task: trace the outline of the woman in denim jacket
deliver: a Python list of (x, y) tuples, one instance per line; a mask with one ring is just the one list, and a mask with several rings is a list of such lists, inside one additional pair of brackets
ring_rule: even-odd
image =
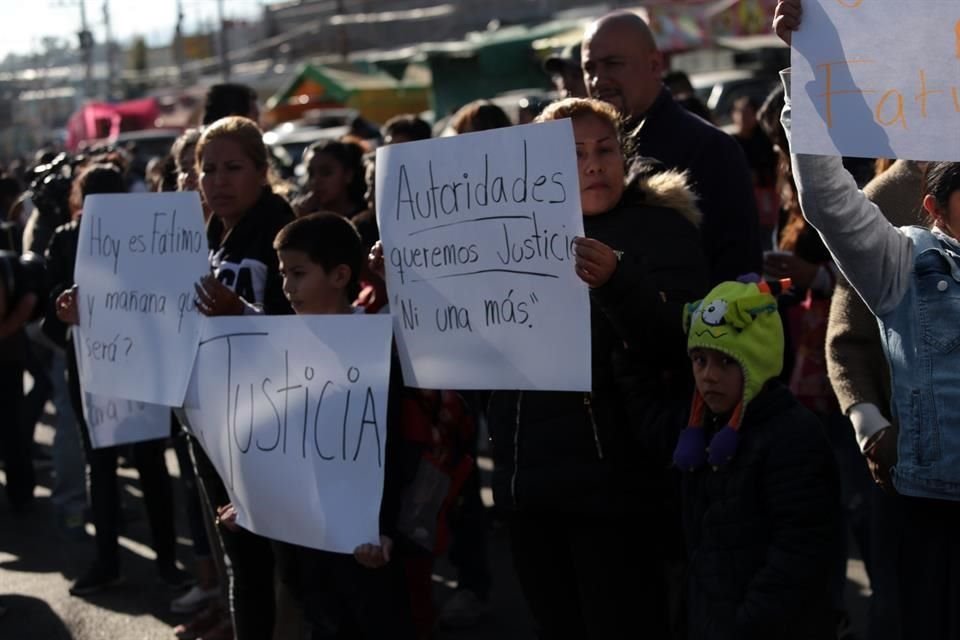
[[(916, 638), (960, 638), (960, 506), (960, 302), (960, 163), (929, 163), (922, 204), (932, 226), (895, 228), (857, 187), (838, 157), (793, 155), (792, 160), (804, 216), (820, 233), (839, 267), (878, 320), (891, 372), (892, 411), (900, 430), (894, 435), (890, 426), (879, 429), (866, 444), (865, 454), (901, 495), (906, 529), (899, 557), (903, 630)], [(800, 26), (802, 0), (779, 0), (774, 21), (776, 31), (789, 45), (791, 33)], [(781, 118), (786, 130), (790, 132), (790, 72), (782, 73), (788, 99)]]

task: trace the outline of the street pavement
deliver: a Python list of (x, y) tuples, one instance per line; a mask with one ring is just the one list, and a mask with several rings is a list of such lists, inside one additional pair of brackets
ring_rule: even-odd
[[(122, 572), (126, 579), (124, 586), (85, 598), (70, 597), (67, 587), (89, 564), (93, 555), (92, 525), (87, 524), (87, 538), (77, 541), (67, 540), (56, 528), (50, 497), (49, 465), (40, 465), (35, 510), (26, 516), (12, 516), (4, 497), (0, 496), (0, 600), (8, 611), (0, 620), (0, 640), (173, 640), (172, 627), (186, 620), (185, 616), (170, 613), (169, 601), (177, 595), (156, 579), (145, 514), (135, 470), (120, 468), (120, 477), (125, 513), (140, 516), (126, 523), (120, 540)], [(489, 554), (493, 583), (489, 609), (479, 625), (468, 630), (440, 630), (437, 640), (525, 640), (535, 638), (533, 626), (510, 566), (510, 557), (504, 526), (494, 522), (489, 537)], [(854, 558), (849, 563), (847, 597), (855, 629), (863, 629), (868, 590), (862, 564)], [(456, 578), (445, 561), (439, 560), (434, 571), (435, 598), (440, 606), (452, 594)], [(179, 558), (188, 568), (192, 557), (182, 507), (178, 509)], [(49, 451), (53, 430), (41, 423), (36, 438), (41, 450)], [(179, 477), (175, 456), (168, 450), (168, 464), (174, 477)], [(182, 488), (177, 481), (175, 496), (179, 507), (182, 503)], [(483, 467), (489, 468), (489, 461), (482, 459)], [(489, 490), (483, 496), (489, 502)], [(1, 471), (0, 482), (6, 481)]]

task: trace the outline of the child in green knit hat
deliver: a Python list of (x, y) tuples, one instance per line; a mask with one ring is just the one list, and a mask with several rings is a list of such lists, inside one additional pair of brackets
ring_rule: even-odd
[(717, 286), (702, 301), (686, 306), (685, 323), (696, 388), (688, 427), (682, 431), (673, 460), (682, 473), (684, 530), (689, 552), (688, 619), (689, 638), (835, 638), (835, 619), (830, 594), (833, 560), (842, 535), (839, 477), (832, 451), (818, 420), (777, 379), (783, 364), (784, 336), (774, 293), (784, 283), (726, 282)]

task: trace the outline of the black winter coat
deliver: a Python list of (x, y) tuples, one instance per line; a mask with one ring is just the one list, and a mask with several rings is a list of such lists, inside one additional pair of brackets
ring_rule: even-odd
[(700, 297), (706, 292), (706, 265), (700, 247), (694, 198), (681, 175), (670, 172), (634, 182), (614, 211), (584, 218), (585, 234), (623, 252), (613, 277), (604, 285), (590, 291), (593, 389), (591, 393), (539, 392), (496, 392), (491, 395), (488, 417), (494, 446), (494, 496), (498, 507), (598, 515), (620, 515), (644, 510), (651, 496), (663, 500), (662, 483), (689, 398), (690, 380), (681, 320), (683, 304)]
[(689, 551), (688, 608), (689, 639), (694, 640), (807, 640), (835, 638), (835, 621), (830, 600), (832, 566), (842, 533), (839, 476), (831, 449), (819, 421), (778, 382), (773, 381), (748, 405), (740, 431), (739, 445), (733, 461), (716, 471), (707, 466), (683, 475), (684, 525)]
[(701, 229), (703, 246), (709, 265), (711, 284), (734, 279), (746, 273), (760, 273), (762, 269), (762, 253), (757, 213), (750, 172), (743, 151), (735, 139), (677, 104), (665, 87), (642, 120), (631, 133), (635, 155), (657, 159), (669, 168), (689, 172), (692, 190), (698, 194), (698, 205), (703, 214)]

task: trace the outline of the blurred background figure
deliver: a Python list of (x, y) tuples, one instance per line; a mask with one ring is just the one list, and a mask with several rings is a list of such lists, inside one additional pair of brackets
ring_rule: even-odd
[(581, 67), (581, 44), (577, 43), (563, 49), (560, 53), (548, 57), (544, 63), (544, 69), (550, 77), (555, 89), (561, 99), (572, 97), (587, 97), (587, 92)]

